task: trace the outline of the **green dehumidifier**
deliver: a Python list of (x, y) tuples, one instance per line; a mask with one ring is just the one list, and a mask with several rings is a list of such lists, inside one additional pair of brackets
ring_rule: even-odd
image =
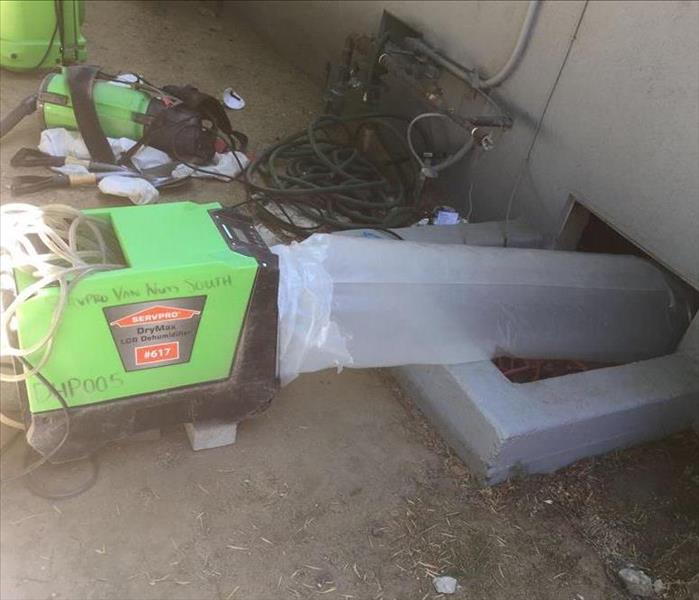
[[(266, 409), (277, 389), (277, 323), (278, 263), (247, 217), (214, 203), (204, 205), (182, 202), (134, 207), (101, 208), (82, 212), (101, 221), (112, 233), (125, 267), (93, 273), (72, 285), (45, 364), (20, 385), (28, 443), (40, 453), (58, 462), (86, 456), (107, 442), (163, 425), (220, 418), (237, 421)], [(49, 286), (20, 303), (16, 313), (16, 332), (19, 348), (30, 348), (48, 331), (60, 292), (59, 286)], [(24, 272), (14, 271), (18, 295), (35, 281)], [(63, 439), (68, 424), (71, 435)], [(23, 367), (33, 363), (31, 354)]]

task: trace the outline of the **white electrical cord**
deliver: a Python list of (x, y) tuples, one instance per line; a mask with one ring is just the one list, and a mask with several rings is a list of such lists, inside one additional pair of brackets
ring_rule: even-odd
[(0, 411), (0, 423), (1, 423), (11, 428), (22, 430), (26, 429), (25, 428), (24, 424), (12, 418), (7, 416)]
[[(8, 204), (0, 207), (0, 222), (2, 229), (0, 237), (0, 267), (5, 281), (14, 281), (13, 272), (22, 270), (36, 280), (18, 293), (0, 315), (0, 356), (3, 360), (32, 357), (32, 367), (16, 375), (0, 371), (0, 381), (13, 382), (22, 381), (36, 373), (46, 364), (72, 288), (78, 281), (95, 272), (122, 268), (116, 243), (107, 224), (99, 219), (87, 216), (75, 208), (57, 204), (40, 207), (27, 204)], [(19, 307), (26, 301), (56, 284), (60, 288), (48, 327), (40, 339), (24, 348), (12, 346), (14, 317)]]
[(466, 222), (470, 223), (472, 214), (473, 212), (473, 202), (472, 195), (473, 187), (473, 183), (470, 183), (468, 193), (468, 207), (469, 205), (468, 212), (466, 218), (465, 217)]

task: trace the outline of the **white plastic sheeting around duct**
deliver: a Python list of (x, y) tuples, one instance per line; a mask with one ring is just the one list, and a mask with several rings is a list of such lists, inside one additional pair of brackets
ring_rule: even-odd
[(271, 248), (280, 259), (279, 326), (279, 372), (284, 385), (301, 373), (332, 367), (380, 367), (410, 364), (455, 364), (506, 355), (528, 358), (573, 359), (606, 362), (626, 362), (658, 356), (673, 350), (690, 320), (686, 302), (674, 295), (663, 274), (655, 266), (639, 257), (511, 248), (494, 248), (445, 244), (426, 244), (317, 234), (300, 243)]

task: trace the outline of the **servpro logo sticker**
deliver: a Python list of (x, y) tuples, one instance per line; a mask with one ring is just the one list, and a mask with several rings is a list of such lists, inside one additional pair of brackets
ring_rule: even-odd
[(184, 320), (190, 319), (194, 316), (200, 314), (200, 311), (162, 305), (158, 305), (124, 316), (117, 320), (110, 323), (110, 325), (122, 328), (135, 326), (147, 323), (154, 323)]
[(193, 351), (199, 324), (203, 313), (206, 296), (193, 296), (127, 304), (104, 308), (105, 316), (125, 371), (132, 371), (167, 366), (189, 362)]

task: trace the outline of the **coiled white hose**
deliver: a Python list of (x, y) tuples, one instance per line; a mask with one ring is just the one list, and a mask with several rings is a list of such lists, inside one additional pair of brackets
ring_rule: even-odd
[[(72, 288), (78, 281), (95, 272), (123, 268), (117, 246), (110, 229), (106, 223), (97, 218), (87, 216), (73, 207), (57, 204), (40, 207), (27, 204), (12, 203), (0, 207), (0, 268), (4, 281), (13, 282), (12, 272), (20, 270), (37, 280), (18, 293), (0, 315), (0, 356), (3, 361), (20, 357), (31, 359), (33, 367), (15, 375), (0, 370), (0, 381), (11, 382), (23, 381), (37, 372), (46, 364)], [(45, 289), (57, 285), (60, 289), (47, 329), (39, 340), (23, 349), (12, 345), (12, 330), (15, 313), (22, 304)], [(3, 283), (3, 292), (8, 285)]]

